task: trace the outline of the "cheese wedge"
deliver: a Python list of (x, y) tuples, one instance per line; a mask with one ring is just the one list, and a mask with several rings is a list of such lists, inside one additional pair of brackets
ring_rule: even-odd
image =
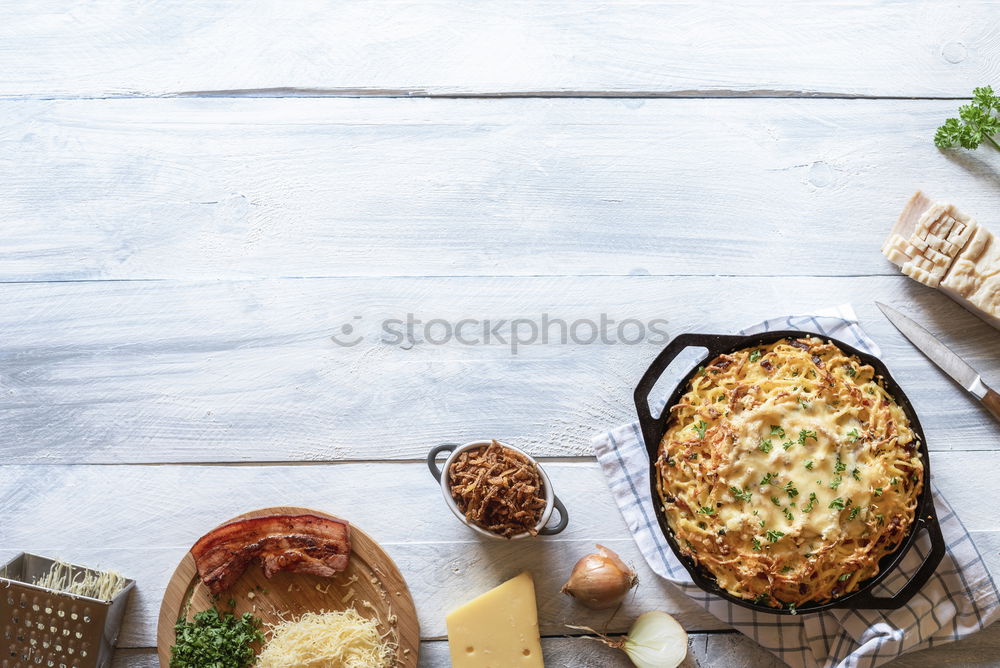
[(934, 202), (918, 191), (908, 202), (882, 247), (883, 254), (905, 274), (930, 287), (937, 288), (993, 326), (1000, 329), (1000, 243), (989, 230), (970, 217), (959, 212), (951, 205)]
[(446, 617), (452, 668), (544, 668), (537, 617), (537, 611), (533, 579), (526, 571), (451, 612)]

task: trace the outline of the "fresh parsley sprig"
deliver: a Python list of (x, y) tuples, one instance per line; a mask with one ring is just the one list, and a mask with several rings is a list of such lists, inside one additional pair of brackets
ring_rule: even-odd
[(959, 118), (950, 118), (937, 129), (934, 139), (935, 145), (941, 148), (950, 148), (958, 146), (968, 149), (977, 149), (984, 139), (1000, 151), (1000, 146), (991, 136), (1000, 133), (1000, 119), (997, 115), (1000, 110), (1000, 97), (995, 95), (991, 86), (986, 86), (973, 89), (973, 103), (959, 107)]

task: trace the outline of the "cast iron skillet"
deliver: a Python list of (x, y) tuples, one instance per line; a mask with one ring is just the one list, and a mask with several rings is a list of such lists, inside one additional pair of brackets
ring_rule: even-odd
[[(937, 518), (930, 488), (930, 469), (926, 440), (919, 421), (907, 397), (878, 358), (830, 337), (809, 332), (785, 330), (744, 336), (716, 335), (686, 333), (675, 337), (656, 358), (641, 379), (634, 393), (634, 399), (650, 464), (650, 487), (655, 513), (662, 531), (672, 550), (700, 588), (736, 604), (759, 612), (777, 614), (792, 614), (791, 610), (774, 608), (732, 595), (720, 587), (708, 570), (699, 566), (689, 557), (682, 555), (662, 509), (656, 485), (655, 468), (659, 445), (666, 430), (670, 415), (669, 408), (678, 402), (698, 368), (692, 369), (675, 387), (660, 417), (653, 417), (649, 407), (649, 396), (658, 379), (674, 359), (687, 347), (704, 348), (708, 351), (704, 361), (745, 348), (773, 343), (782, 338), (816, 337), (834, 344), (849, 355), (854, 355), (875, 369), (876, 374), (884, 379), (885, 387), (903, 409), (918, 440), (924, 468), (924, 485), (916, 509), (916, 517), (907, 536), (896, 550), (879, 561), (879, 573), (853, 592), (820, 604), (807, 604), (795, 609), (798, 614), (838, 608), (867, 609), (896, 609), (905, 605), (930, 578), (945, 554), (946, 547)], [(892, 597), (876, 597), (872, 591), (901, 561), (913, 544), (921, 529), (929, 531), (932, 549), (913, 577)]]

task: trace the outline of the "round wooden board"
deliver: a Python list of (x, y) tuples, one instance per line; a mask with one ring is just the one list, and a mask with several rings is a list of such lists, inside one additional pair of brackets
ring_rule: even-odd
[[(351, 524), (352, 549), (348, 569), (331, 578), (285, 572), (279, 572), (269, 579), (264, 576), (260, 563), (255, 560), (230, 590), (222, 595), (217, 604), (221, 611), (229, 611), (229, 599), (235, 600), (234, 613), (252, 612), (266, 624), (278, 622), (280, 613), (288, 618), (311, 612), (343, 610), (353, 606), (364, 616), (379, 620), (383, 628), (394, 629), (398, 644), (396, 667), (416, 668), (420, 642), (419, 625), (413, 601), (402, 575), (392, 560), (372, 538)], [(175, 640), (174, 625), (189, 600), (188, 617), (212, 606), (211, 595), (198, 576), (193, 556), (188, 552), (178, 566), (168, 584), (161, 604), (157, 632), (158, 654), (161, 668), (169, 668), (171, 647)], [(245, 513), (224, 523), (262, 516), (310, 514), (336, 519), (342, 519), (326, 513), (300, 507), (272, 507)], [(345, 598), (352, 588), (355, 594), (349, 600)], [(367, 607), (363, 601), (368, 601), (374, 609)], [(395, 624), (389, 623), (394, 615)]]

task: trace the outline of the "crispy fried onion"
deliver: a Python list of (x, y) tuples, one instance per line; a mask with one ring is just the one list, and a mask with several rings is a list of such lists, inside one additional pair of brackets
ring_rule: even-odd
[(541, 476), (536, 465), (522, 454), (493, 440), (491, 445), (462, 451), (449, 468), (448, 479), (451, 495), (468, 520), (486, 530), (506, 538), (527, 532), (533, 536), (537, 534), (537, 527), (546, 504)]

